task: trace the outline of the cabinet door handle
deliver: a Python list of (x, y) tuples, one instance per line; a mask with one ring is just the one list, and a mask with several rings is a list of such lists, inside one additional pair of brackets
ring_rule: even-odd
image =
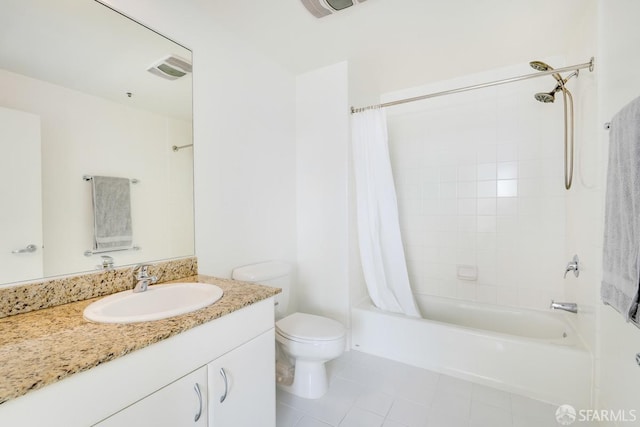
[(198, 383), (195, 383), (194, 388), (195, 391), (197, 395), (199, 402), (199, 406), (198, 411), (195, 416), (194, 418), (194, 422), (197, 422), (200, 418), (202, 414), (203, 405), (202, 404), (202, 396), (200, 388)]
[(224, 402), (227, 396), (228, 390), (228, 381), (226, 373), (223, 367), (220, 370), (220, 374), (222, 377), (224, 381), (224, 385), (225, 387), (223, 395), (220, 398), (220, 403)]

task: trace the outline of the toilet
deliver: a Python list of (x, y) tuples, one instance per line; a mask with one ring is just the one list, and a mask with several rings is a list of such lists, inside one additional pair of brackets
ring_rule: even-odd
[(275, 296), (276, 305), (275, 310), (276, 321), (275, 326), (276, 343), (281, 353), (285, 355), (294, 368), (293, 375), (293, 381), (289, 386), (278, 382), (278, 387), (290, 393), (303, 398), (315, 399), (324, 395), (328, 388), (328, 382), (325, 363), (341, 355), (345, 347), (345, 329), (343, 325), (335, 320), (320, 316), (298, 312), (291, 314), (287, 314), (291, 283), (291, 264), (279, 261), (269, 261), (235, 268), (232, 273), (232, 279), (249, 282), (256, 282), (262, 285), (281, 288), (282, 292)]

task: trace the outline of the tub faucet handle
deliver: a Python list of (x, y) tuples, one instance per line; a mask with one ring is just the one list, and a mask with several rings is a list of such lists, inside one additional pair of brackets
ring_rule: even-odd
[(579, 259), (577, 255), (574, 255), (573, 259), (567, 264), (566, 269), (564, 274), (564, 278), (566, 278), (568, 272), (573, 271), (574, 276), (577, 277), (579, 276), (579, 269), (580, 271), (579, 263)]

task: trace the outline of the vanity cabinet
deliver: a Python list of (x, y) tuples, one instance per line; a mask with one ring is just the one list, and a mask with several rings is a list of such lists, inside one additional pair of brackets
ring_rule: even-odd
[[(78, 373), (0, 405), (0, 426), (51, 427), (84, 427), (96, 425), (100, 427), (169, 427), (198, 426), (221, 427), (275, 427), (275, 373), (274, 302), (272, 297), (260, 301), (98, 366)], [(199, 409), (199, 399), (194, 389), (197, 383), (202, 395), (202, 414), (198, 422), (193, 422)], [(226, 400), (219, 402), (225, 390), (220, 369), (227, 375)], [(107, 325), (98, 327), (112, 328)]]
[(240, 427), (275, 426), (275, 369), (274, 365), (275, 355), (275, 338), (273, 330), (265, 333), (208, 364), (209, 414), (209, 427)]
[(202, 426), (217, 427), (266, 427), (275, 425), (275, 393), (274, 378), (275, 338), (273, 329), (227, 353), (203, 367), (170, 384), (97, 424), (96, 427), (121, 427), (125, 426), (148, 427)]
[(198, 426), (206, 427), (208, 418), (207, 411), (207, 375), (206, 366), (199, 369), (172, 383), (97, 424), (98, 427), (121, 427), (125, 426), (150, 427)]

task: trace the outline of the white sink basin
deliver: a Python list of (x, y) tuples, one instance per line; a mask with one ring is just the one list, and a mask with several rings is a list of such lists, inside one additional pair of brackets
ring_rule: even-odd
[(84, 318), (90, 321), (102, 323), (131, 323), (163, 319), (191, 312), (212, 304), (220, 299), (223, 295), (223, 290), (216, 285), (199, 283), (172, 283), (170, 284), (149, 286), (147, 291), (135, 293), (131, 290), (120, 292), (103, 298), (87, 306), (84, 311)]

